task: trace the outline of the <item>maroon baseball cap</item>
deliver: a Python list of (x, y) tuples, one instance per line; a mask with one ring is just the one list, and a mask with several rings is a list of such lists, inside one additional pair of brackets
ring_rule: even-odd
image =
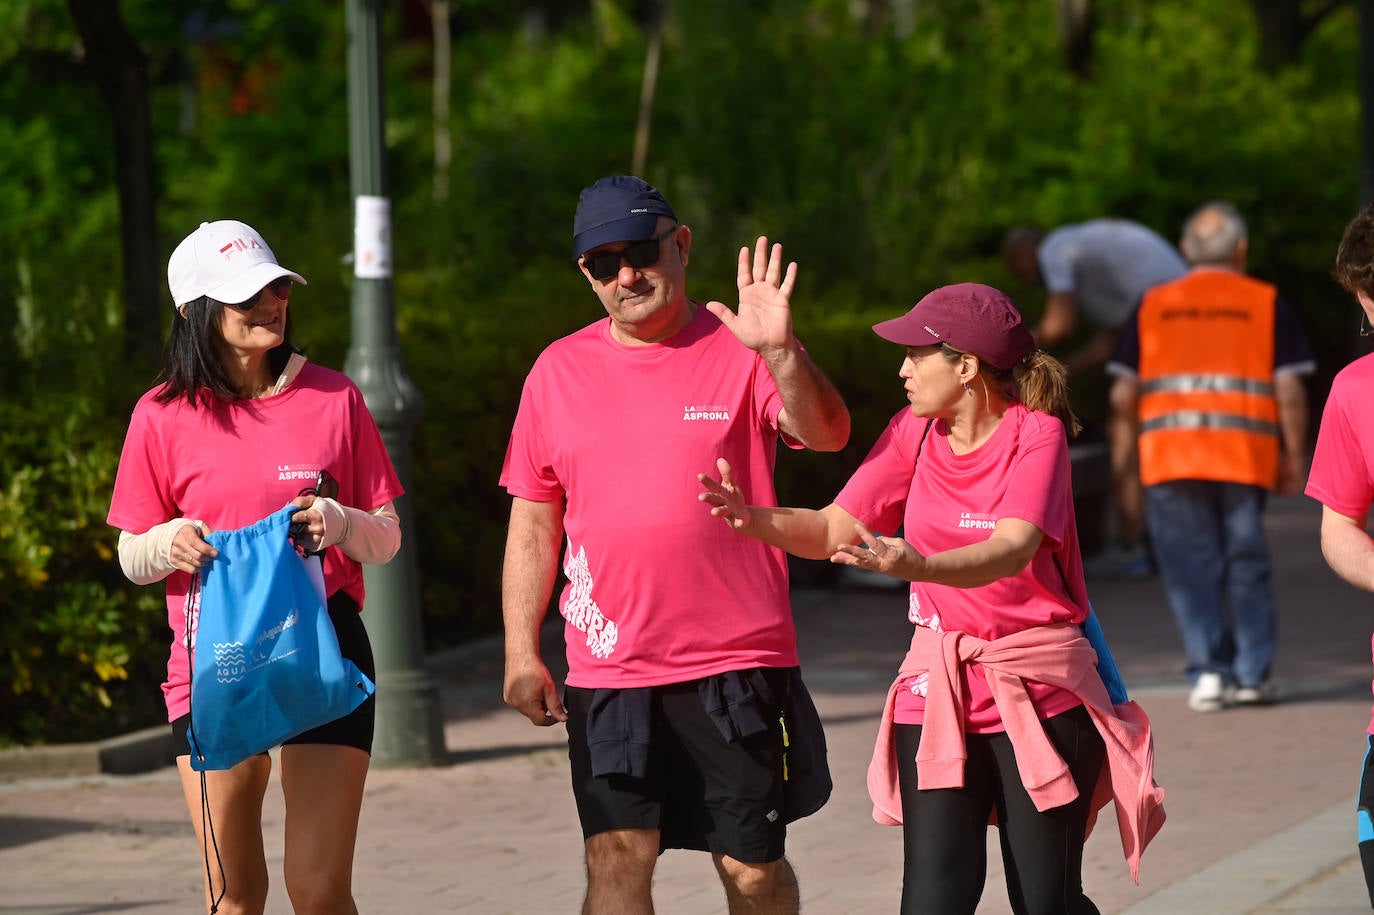
[(998, 369), (1010, 369), (1035, 349), (1034, 340), (1013, 303), (1005, 294), (990, 286), (972, 282), (939, 287), (927, 294), (903, 316), (874, 325), (873, 330), (883, 339), (905, 346), (920, 346), (946, 344), (956, 349), (973, 354)]

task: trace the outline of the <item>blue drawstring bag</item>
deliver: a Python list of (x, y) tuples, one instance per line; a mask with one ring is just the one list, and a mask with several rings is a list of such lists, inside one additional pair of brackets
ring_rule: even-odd
[(1098, 657), (1098, 670), (1113, 705), (1119, 705), (1128, 701), (1128, 695), (1122, 678), (1109, 648), (1097, 617), (1090, 604), (1088, 617), (1081, 626), (1085, 638), (1090, 642)]
[(301, 509), (290, 504), (249, 527), (210, 533), (206, 539), (220, 554), (200, 571), (199, 620), (193, 649), (189, 737), (192, 768), (197, 771), (227, 769), (294, 736), (349, 714), (375, 691), (375, 684), (350, 661), (342, 658), (320, 583), (314, 581), (305, 563), (319, 563), (317, 558), (302, 559), (289, 539), (290, 517)]

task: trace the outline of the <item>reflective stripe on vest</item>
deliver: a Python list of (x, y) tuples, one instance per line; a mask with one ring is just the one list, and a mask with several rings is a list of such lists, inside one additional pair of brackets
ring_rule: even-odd
[(1152, 393), (1236, 393), (1264, 397), (1274, 397), (1274, 385), (1269, 382), (1223, 375), (1209, 374), (1176, 374), (1168, 376), (1152, 379), (1142, 384), (1140, 390), (1142, 395)]
[(1190, 410), (1175, 412), (1152, 418), (1141, 423), (1141, 433), (1170, 429), (1230, 429), (1277, 437), (1280, 430), (1278, 424), (1240, 415), (1211, 413)]

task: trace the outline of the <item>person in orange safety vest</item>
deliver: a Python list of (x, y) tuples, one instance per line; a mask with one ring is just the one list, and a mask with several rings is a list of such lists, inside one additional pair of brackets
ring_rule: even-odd
[(1189, 706), (1197, 711), (1217, 711), (1231, 704), (1265, 704), (1277, 698), (1270, 672), (1276, 645), (1276, 616), (1262, 513), (1269, 491), (1298, 492), (1302, 482), (1308, 418), (1304, 376), (1315, 369), (1310, 347), (1290, 308), (1275, 287), (1246, 275), (1247, 229), (1242, 215), (1229, 203), (1211, 202), (1190, 215), (1179, 246), (1192, 268), (1184, 277), (1147, 289), (1133, 317), (1124, 326), (1106, 370), (1115, 377), (1110, 394), (1114, 408), (1136, 419), (1148, 529), (1163, 584), (1182, 637), (1191, 687)]

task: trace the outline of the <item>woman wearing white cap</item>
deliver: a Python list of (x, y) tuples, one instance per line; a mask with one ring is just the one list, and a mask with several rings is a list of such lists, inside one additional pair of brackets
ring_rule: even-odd
[[(1134, 878), (1141, 850), (1163, 822), (1162, 793), (1153, 783), (1149, 721), (1134, 703), (1113, 704), (1096, 669), (1097, 655), (1080, 630), (1090, 614), (1074, 517), (1067, 433), (1079, 430), (1069, 406), (1063, 365), (1038, 350), (1011, 301), (991, 286), (961, 284), (935, 289), (903, 316), (874, 326), (877, 335), (906, 348), (900, 371), (910, 406), (894, 416), (867, 457), (833, 503), (820, 510), (747, 506), (727, 463), (719, 461), (720, 482), (702, 473), (703, 501), (732, 528), (799, 556), (868, 568), (911, 582), (907, 617), (915, 624), (911, 647), (888, 696), (868, 780), (876, 821), (904, 825), (903, 913), (974, 913), (986, 879), (986, 825), (999, 824), (1010, 900), (1016, 913), (1097, 913), (1081, 886), (1083, 843), (1099, 808), (1115, 795), (1124, 848)], [(875, 535), (902, 527), (905, 538)]]
[[(343, 655), (375, 680), (370, 644), (359, 617), (364, 595), (361, 563), (387, 562), (400, 546), (400, 525), (392, 502), (403, 492), (362, 395), (346, 376), (310, 363), (290, 342), (289, 302), (293, 283), (306, 284), (301, 275), (280, 265), (259, 232), (238, 221), (205, 222), (175, 248), (168, 265), (169, 286), (177, 313), (168, 341), (162, 373), (133, 411), (118, 470), (108, 521), (120, 530), (119, 557), (124, 573), (139, 585), (165, 580), (172, 642), (164, 693), (176, 745), (177, 763), (200, 850), (207, 849), (206, 901), (211, 912), (262, 913), (269, 885), (261, 826), (262, 805), (272, 765), (263, 753), (226, 770), (205, 772), (204, 799), (200, 773), (191, 770), (187, 737), (195, 606), (187, 618), (193, 576), (217, 555), (205, 534), (255, 523), (294, 499), (301, 510), (292, 519), (306, 526), (296, 545), (321, 551), (328, 607)], [(355, 840), (371, 746), (375, 700), (370, 697), (352, 714), (289, 740), (280, 752), (281, 780), (286, 807), (285, 882), (295, 912), (355, 912), (350, 886)]]

